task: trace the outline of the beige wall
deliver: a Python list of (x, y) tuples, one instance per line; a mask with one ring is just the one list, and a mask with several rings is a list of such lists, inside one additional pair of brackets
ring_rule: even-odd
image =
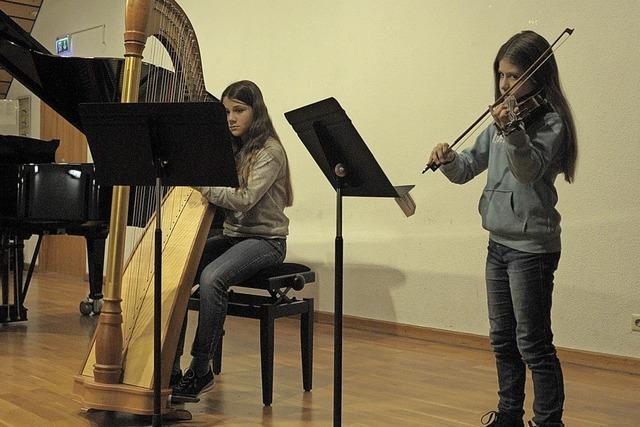
[[(320, 311), (333, 311), (333, 240), (335, 233), (335, 199), (333, 191), (283, 116), (284, 112), (330, 96), (338, 99), (394, 184), (417, 184), (413, 194), (418, 206), (416, 214), (407, 220), (391, 199), (345, 199), (345, 314), (409, 324), (486, 335), (488, 327), (483, 276), (487, 234), (481, 229), (477, 206), (485, 175), (462, 187), (448, 183), (441, 174), (419, 174), (434, 143), (451, 141), (475, 119), (492, 99), (491, 63), (499, 45), (515, 32), (529, 27), (553, 41), (565, 27), (575, 27), (575, 33), (557, 53), (562, 82), (574, 110), (579, 134), (580, 156), (577, 180), (572, 186), (558, 180), (564, 247), (556, 282), (553, 317), (557, 344), (564, 347), (635, 357), (640, 356), (640, 333), (631, 333), (631, 313), (640, 314), (638, 214), (640, 167), (639, 125), (637, 121), (640, 59), (637, 35), (632, 31), (640, 17), (640, 1), (574, 1), (370, 0), (247, 0), (240, 2), (185, 0), (179, 2), (190, 16), (199, 38), (208, 90), (217, 95), (228, 83), (240, 79), (252, 79), (262, 87), (272, 118), (289, 153), (296, 195), (296, 205), (288, 211), (292, 221), (288, 260), (311, 264), (320, 277), (314, 291)], [(55, 35), (106, 23), (106, 42), (84, 43), (82, 55), (121, 56), (122, 0), (88, 2), (77, 0), (52, 0), (45, 3), (33, 33), (45, 46), (52, 46)]]

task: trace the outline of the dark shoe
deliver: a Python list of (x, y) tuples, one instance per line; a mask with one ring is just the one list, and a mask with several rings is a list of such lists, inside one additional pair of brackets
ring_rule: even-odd
[(560, 423), (546, 424), (541, 425), (537, 424), (533, 421), (528, 421), (528, 424), (527, 422), (528, 427), (533, 427), (558, 426), (564, 426), (564, 425), (561, 421)]
[(177, 372), (172, 372), (170, 378), (170, 388), (173, 388), (178, 385), (183, 377), (182, 371), (175, 371)]
[(522, 419), (518, 419), (502, 413), (495, 411), (489, 411), (482, 416), (481, 419), (483, 426), (490, 427), (524, 427), (524, 423)]
[(178, 398), (197, 398), (199, 395), (212, 389), (214, 384), (214, 376), (211, 367), (203, 377), (198, 377), (192, 369), (187, 369), (184, 375), (177, 385), (172, 389), (172, 395)]

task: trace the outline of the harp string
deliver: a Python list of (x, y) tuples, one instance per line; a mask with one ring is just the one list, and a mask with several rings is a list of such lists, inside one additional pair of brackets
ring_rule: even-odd
[[(190, 84), (187, 80), (194, 67), (185, 73), (185, 67), (189, 66), (189, 52), (192, 48), (190, 41), (194, 39), (193, 31), (186, 25), (176, 25), (171, 16), (176, 15), (175, 6), (166, 2), (154, 5), (154, 10), (159, 16), (159, 29), (152, 39), (150, 49), (145, 49), (145, 56), (151, 65), (146, 80), (146, 88), (144, 102), (178, 102), (203, 100), (203, 86), (200, 78), (195, 86), (197, 93), (189, 93)], [(136, 190), (132, 216), (134, 224), (141, 227), (134, 227), (132, 234), (133, 246), (139, 249), (140, 256), (130, 260), (134, 262), (130, 267), (132, 277), (123, 297), (123, 316), (123, 342), (125, 351), (136, 330), (136, 324), (141, 315), (150, 309), (143, 305), (153, 290), (154, 265), (153, 244), (141, 244), (145, 225), (152, 218), (149, 213), (155, 213), (155, 192), (153, 187), (138, 187)], [(174, 203), (164, 203), (162, 207), (163, 226), (163, 249), (171, 236), (175, 222), (185, 204), (190, 192), (183, 189), (186, 197), (172, 198)], [(163, 195), (168, 192), (170, 188), (164, 187)], [(170, 76), (165, 70), (174, 71)]]

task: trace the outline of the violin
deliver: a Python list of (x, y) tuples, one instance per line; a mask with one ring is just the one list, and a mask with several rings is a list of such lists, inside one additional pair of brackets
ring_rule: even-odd
[(506, 135), (518, 129), (522, 125), (526, 128), (553, 109), (543, 95), (541, 90), (537, 91), (523, 96), (517, 100), (513, 97), (509, 97), (505, 99), (504, 104), (506, 105), (509, 121), (503, 128), (499, 123), (494, 123), (500, 134)]
[[(506, 101), (513, 103), (511, 94), (516, 92), (548, 59), (552, 57), (554, 50), (554, 46), (562, 39), (565, 34), (569, 36), (573, 33), (574, 29), (570, 28), (566, 28), (560, 35), (534, 62), (507, 91), (503, 94), (448, 147), (450, 151), (461, 141), (466, 141), (466, 137), (487, 115), (491, 113), (492, 109)], [(534, 106), (542, 100), (542, 105), (547, 105), (548, 109), (550, 107), (540, 93), (540, 97), (531, 96), (526, 99), (521, 101), (521, 104), (517, 103), (511, 105), (511, 112), (514, 116), (514, 120), (509, 121), (515, 124), (517, 120), (517, 113), (531, 118), (531, 123), (540, 116), (537, 115), (545, 111), (538, 108), (529, 108), (529, 105)], [(441, 166), (429, 161), (422, 172), (423, 174), (428, 170), (436, 171)], [(530, 114), (522, 114), (528, 110)], [(537, 111), (536, 115), (531, 114)], [(516, 106), (518, 111), (516, 114)]]

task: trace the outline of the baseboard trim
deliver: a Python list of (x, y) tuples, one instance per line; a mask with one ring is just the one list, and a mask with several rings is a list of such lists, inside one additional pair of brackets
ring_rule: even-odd
[[(492, 351), (488, 337), (479, 335), (391, 322), (346, 315), (343, 318), (343, 327), (348, 328), (397, 336), (487, 351)], [(581, 366), (636, 375), (640, 375), (640, 358), (635, 358), (564, 348), (557, 348), (558, 354), (562, 363), (569, 363)], [(332, 324), (334, 317), (333, 313), (315, 311), (315, 321), (319, 323)]]
[[(24, 269), (25, 275), (27, 271), (28, 272), (29, 269), (31, 264), (27, 262), (24, 262)], [(33, 274), (34, 272), (34, 274), (38, 272), (39, 270), (39, 268), (37, 262), (34, 266)]]

